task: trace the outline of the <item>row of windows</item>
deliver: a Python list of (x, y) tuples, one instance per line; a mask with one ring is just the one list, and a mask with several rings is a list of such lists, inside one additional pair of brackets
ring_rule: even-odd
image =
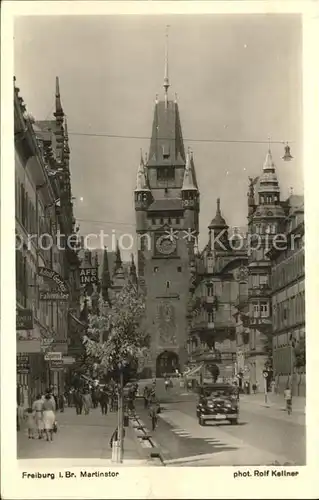
[(260, 195), (260, 204), (271, 204), (275, 203), (279, 201), (279, 196), (276, 194), (272, 195)]
[(161, 225), (168, 224), (179, 225), (180, 223), (180, 218), (173, 218), (167, 217), (169, 218), (160, 218), (158, 219), (152, 218), (152, 225)]
[(293, 236), (292, 234), (290, 239), (288, 239), (288, 243), (287, 248), (280, 251), (280, 253), (276, 259), (276, 264), (279, 264), (286, 260), (290, 258), (299, 250), (305, 249), (304, 248), (304, 239), (303, 235), (299, 234), (294, 234)]
[(305, 252), (301, 251), (291, 256), (288, 261), (284, 262), (277, 266), (273, 268), (272, 275), (272, 284), (273, 288), (280, 288), (303, 276), (304, 274), (305, 260), (304, 253)]
[(269, 276), (267, 275), (261, 275), (253, 274), (255, 275), (250, 275), (250, 284), (252, 288), (257, 288), (268, 285), (269, 283)]
[(298, 323), (304, 322), (305, 318), (305, 292), (303, 291), (295, 296), (288, 299), (280, 303), (273, 306), (273, 325), (275, 330), (279, 330), (283, 328), (292, 326)]
[(255, 224), (252, 229), (255, 234), (276, 234), (277, 229), (277, 225), (273, 223), (274, 224), (269, 224), (265, 223), (267, 224)]
[(262, 317), (265, 318), (270, 316), (270, 309), (269, 304), (267, 301), (263, 301), (257, 302), (257, 301), (252, 303), (252, 307), (253, 317), (256, 318)]

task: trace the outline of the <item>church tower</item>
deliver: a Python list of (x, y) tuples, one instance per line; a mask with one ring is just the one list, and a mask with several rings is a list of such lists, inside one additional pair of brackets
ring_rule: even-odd
[(164, 98), (161, 100), (156, 97), (151, 138), (148, 158), (144, 160), (142, 155), (139, 163), (135, 196), (136, 226), (138, 244), (138, 266), (139, 284), (146, 294), (146, 313), (145, 326), (151, 340), (150, 355), (147, 365), (149, 376), (161, 376), (182, 369), (187, 359), (187, 309), (191, 276), (191, 266), (198, 234), (199, 204), (199, 192), (196, 177), (193, 154), (189, 151), (185, 154), (178, 104), (176, 99), (169, 100), (168, 54), (166, 37), (166, 48), (164, 86)]

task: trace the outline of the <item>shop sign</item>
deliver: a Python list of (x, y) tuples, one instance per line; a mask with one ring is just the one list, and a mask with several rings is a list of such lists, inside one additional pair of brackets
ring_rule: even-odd
[(40, 290), (39, 293), (39, 300), (42, 301), (68, 301), (69, 297), (69, 293), (65, 293), (60, 290)]
[(50, 363), (50, 370), (54, 371), (58, 371), (64, 369), (64, 366), (63, 359), (59, 360), (51, 360)]
[(22, 353), (17, 356), (17, 373), (20, 374), (26, 374), (30, 373), (30, 359), (28, 355), (26, 354)]
[(19, 330), (30, 330), (34, 328), (33, 315), (33, 311), (30, 309), (17, 309), (16, 320), (16, 329)]
[(62, 277), (57, 273), (53, 270), (45, 267), (39, 267), (38, 271), (38, 275), (48, 279), (52, 281), (57, 285), (58, 285), (59, 290), (65, 294), (69, 293), (68, 292), (68, 286)]
[(63, 364), (66, 365), (71, 365), (75, 363), (75, 361), (76, 361), (74, 357), (70, 356), (64, 356), (63, 359)]
[(45, 361), (61, 361), (62, 359), (62, 353), (60, 352), (47, 352), (44, 357)]
[(80, 273), (80, 281), (81, 285), (88, 284), (96, 284), (98, 279), (97, 273), (97, 269), (96, 267), (94, 268), (81, 268)]

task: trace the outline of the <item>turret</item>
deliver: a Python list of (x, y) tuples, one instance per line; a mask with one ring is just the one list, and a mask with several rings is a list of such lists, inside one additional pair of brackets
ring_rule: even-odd
[(136, 188), (134, 194), (136, 215), (137, 231), (145, 230), (147, 227), (147, 219), (146, 212), (153, 199), (151, 191), (149, 185), (147, 171), (144, 161), (143, 156), (141, 150), (141, 156), (137, 174)]
[(225, 250), (229, 248), (228, 235), (228, 226), (224, 218), (222, 217), (220, 207), (220, 198), (217, 198), (217, 205), (216, 214), (208, 227), (209, 231), (209, 240), (211, 249), (220, 250), (220, 251)]
[(185, 225), (188, 229), (198, 228), (199, 199), (199, 194), (194, 164), (193, 155), (189, 150), (186, 156), (186, 162), (184, 174), (183, 182), (181, 190), (182, 200), (182, 205), (185, 211), (184, 213)]

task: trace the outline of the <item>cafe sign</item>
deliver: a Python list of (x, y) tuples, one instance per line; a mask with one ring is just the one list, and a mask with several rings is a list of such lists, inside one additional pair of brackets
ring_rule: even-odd
[(34, 327), (34, 322), (33, 311), (30, 309), (17, 309), (16, 318), (16, 329), (19, 330), (32, 330)]
[(96, 267), (94, 268), (81, 268), (80, 273), (80, 281), (81, 285), (90, 284), (96, 284), (97, 282), (97, 269)]

